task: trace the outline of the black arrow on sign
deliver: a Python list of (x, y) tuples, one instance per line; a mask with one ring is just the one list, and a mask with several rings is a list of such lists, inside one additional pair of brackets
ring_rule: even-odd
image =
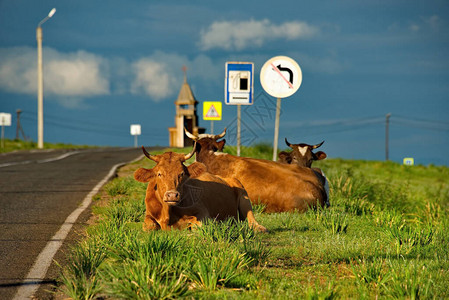
[(279, 71), (284, 71), (289, 73), (289, 81), (292, 85), (293, 83), (293, 73), (291, 69), (287, 68), (282, 68), (280, 63), (277, 67)]

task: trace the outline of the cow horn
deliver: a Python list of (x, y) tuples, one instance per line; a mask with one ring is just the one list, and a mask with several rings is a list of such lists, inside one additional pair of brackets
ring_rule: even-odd
[(218, 135), (215, 135), (214, 139), (217, 140), (224, 137), (226, 133), (227, 128), (225, 127), (222, 133)]
[(143, 145), (142, 148), (142, 149), (145, 156), (151, 160), (156, 161), (154, 162), (158, 162), (159, 160), (159, 158), (157, 156), (149, 154), (144, 147)]
[(287, 138), (285, 138), (285, 141), (286, 145), (292, 148), (293, 148), (291, 144), (288, 142)]
[(324, 142), (323, 140), (322, 142), (313, 146), (312, 145), (312, 149), (316, 149), (320, 147)]
[(194, 141), (197, 141), (198, 139), (199, 138), (188, 131), (187, 130), (184, 126), (185, 135), (186, 133), (187, 137), (188, 137)]
[(184, 160), (185, 161), (189, 159), (194, 155), (196, 147), (196, 140), (195, 143), (194, 143), (192, 151), (190, 153), (185, 155)]
[(188, 137), (194, 141), (198, 141), (199, 139), (206, 138), (210, 138), (216, 140), (217, 140), (225, 136), (226, 132), (227, 129), (225, 127), (222, 133), (218, 135), (208, 134), (200, 134), (197, 136), (193, 135), (192, 133), (188, 132), (186, 128), (184, 128), (185, 133), (187, 136)]

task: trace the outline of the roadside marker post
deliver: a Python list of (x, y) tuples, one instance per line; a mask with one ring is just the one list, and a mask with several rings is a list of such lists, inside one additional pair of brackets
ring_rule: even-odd
[(278, 145), (279, 125), (281, 102), (281, 98), (285, 98), (294, 94), (299, 88), (302, 82), (302, 71), (298, 64), (292, 59), (285, 56), (277, 56), (266, 61), (261, 70), (260, 77), (261, 84), (264, 90), (270, 95), (277, 98), (276, 113), (275, 128), (273, 146), (273, 161), (276, 161)]
[(134, 136), (134, 147), (137, 148), (138, 146), (138, 140), (137, 138), (140, 134), (141, 136), (141, 125), (139, 124), (133, 124), (131, 125), (130, 126), (130, 134)]
[(2, 128), (1, 129), (1, 148), (4, 148), (4, 127), (7, 126), (11, 126), (11, 114), (9, 113), (0, 113), (0, 124)]
[(254, 63), (250, 62), (226, 62), (225, 67), (225, 104), (230, 105), (237, 105), (237, 156), (240, 156), (241, 132), (241, 105), (252, 105), (254, 97)]

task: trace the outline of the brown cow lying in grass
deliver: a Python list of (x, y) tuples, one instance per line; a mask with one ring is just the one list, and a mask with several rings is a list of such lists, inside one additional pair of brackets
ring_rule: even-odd
[(300, 167), (304, 167), (311, 168), (317, 173), (325, 188), (327, 198), (325, 203), (328, 208), (330, 206), (329, 197), (329, 184), (327, 179), (324, 173), (321, 169), (317, 168), (312, 168), (312, 165), (313, 161), (322, 160), (327, 157), (326, 153), (322, 151), (319, 151), (315, 153), (312, 151), (320, 147), (324, 142), (314, 145), (310, 145), (302, 143), (298, 144), (290, 144), (285, 137), (285, 144), (294, 150), (290, 152), (283, 151), (278, 154), (279, 159), (278, 162), (288, 164), (296, 165)]
[(148, 183), (145, 200), (146, 208), (146, 214), (143, 226), (144, 230), (160, 229), (165, 230), (173, 228), (180, 229), (191, 227), (196, 225), (201, 226), (201, 221), (207, 218), (218, 220), (224, 220), (228, 218), (233, 218), (243, 220), (247, 219), (251, 227), (258, 231), (266, 231), (265, 227), (258, 224), (253, 215), (251, 203), (246, 192), (240, 182), (236, 179), (222, 178), (206, 172), (206, 168), (203, 164), (196, 162), (187, 167), (183, 163), (193, 155), (193, 151), (187, 155), (169, 152), (159, 155), (151, 155), (142, 147), (144, 154), (150, 159), (157, 163), (155, 167), (151, 169), (140, 168), (134, 172), (134, 178), (138, 181)]
[(185, 130), (188, 137), (197, 142), (193, 149), (196, 151), (196, 160), (206, 165), (208, 172), (224, 177), (232, 177), (238, 179), (244, 186), (252, 202), (257, 204), (262, 203), (266, 205), (265, 212), (277, 212), (297, 210), (303, 212), (311, 207), (324, 206), (327, 200), (327, 196), (320, 175), (308, 168), (290, 165), (286, 165), (271, 161), (244, 157), (239, 157), (223, 153), (217, 153), (216, 151), (223, 148), (225, 141), (216, 141), (223, 138), (226, 132), (226, 128), (221, 134), (217, 135), (200, 134), (196, 136)]

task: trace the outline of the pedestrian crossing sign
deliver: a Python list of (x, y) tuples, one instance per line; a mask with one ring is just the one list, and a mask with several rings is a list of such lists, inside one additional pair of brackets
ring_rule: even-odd
[(217, 121), (222, 120), (222, 102), (203, 102), (203, 118), (204, 120), (208, 120)]

